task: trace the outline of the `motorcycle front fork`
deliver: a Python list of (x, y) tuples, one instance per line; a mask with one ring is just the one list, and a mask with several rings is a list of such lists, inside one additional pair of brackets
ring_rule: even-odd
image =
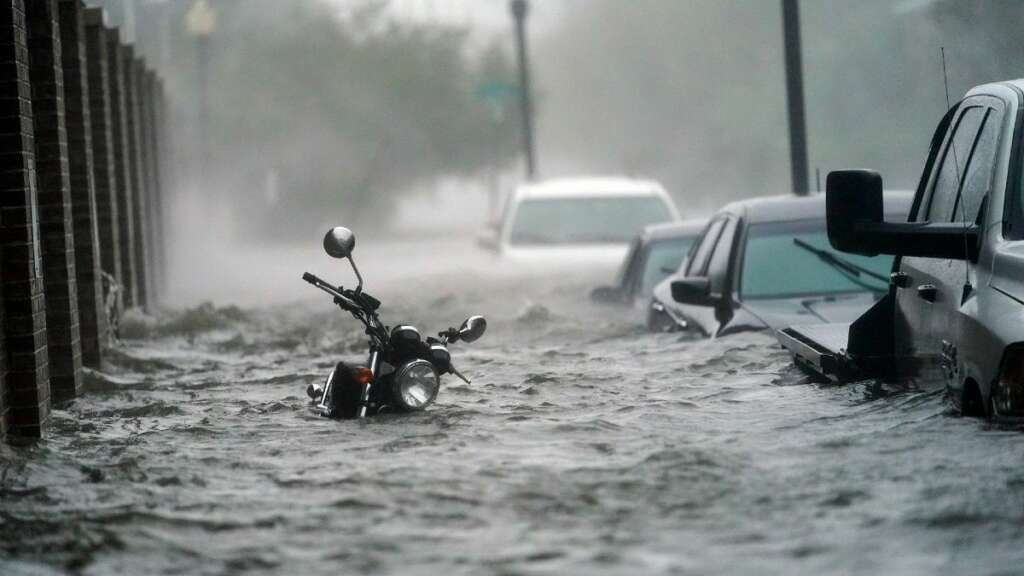
[(361, 419), (366, 417), (371, 391), (378, 376), (379, 365), (380, 361), (380, 351), (375, 347), (371, 349), (369, 357), (369, 368), (374, 378), (364, 386), (359, 408), (358, 417)]
[[(335, 379), (336, 373), (332, 370), (322, 387), (314, 385), (309, 386), (307, 393), (317, 402), (316, 406), (324, 416), (333, 416), (335, 412), (335, 407), (328, 404), (332, 399), (333, 389), (336, 384)], [(369, 356), (369, 368), (373, 375), (373, 379), (365, 385), (361, 393), (357, 415), (360, 419), (366, 417), (369, 405), (373, 385), (377, 379), (380, 366), (380, 351), (373, 347)]]

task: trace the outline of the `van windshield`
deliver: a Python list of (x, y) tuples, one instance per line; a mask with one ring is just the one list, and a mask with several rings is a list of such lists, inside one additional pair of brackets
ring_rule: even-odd
[(510, 234), (510, 243), (514, 245), (539, 245), (585, 243), (625, 243), (641, 232), (646, 225), (671, 221), (672, 215), (665, 203), (659, 197), (651, 196), (548, 198), (527, 199), (518, 205)]
[(796, 239), (875, 274), (886, 277), (890, 274), (893, 256), (868, 257), (835, 251), (828, 242), (825, 220), (752, 224), (749, 228), (742, 268), (740, 295), (744, 299), (760, 299), (817, 296), (869, 291), (884, 292), (888, 286), (867, 274), (852, 277), (840, 267), (833, 266), (817, 255), (797, 245)]

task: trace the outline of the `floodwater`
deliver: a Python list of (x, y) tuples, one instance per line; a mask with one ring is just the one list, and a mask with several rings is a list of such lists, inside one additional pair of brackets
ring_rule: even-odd
[(628, 313), (602, 310), (580, 300), (588, 284), (499, 279), (463, 270), (458, 283), (443, 275), (411, 282), (393, 281), (381, 292), (386, 323), (410, 322), (434, 333), (475, 312), (488, 315), (491, 330), (475, 345), (453, 347), (453, 358), (472, 385), (448, 377), (437, 404), (425, 413), (351, 421), (322, 420), (310, 411), (304, 389), (323, 377), (338, 357), (360, 360), (364, 345), (357, 325), (297, 278), (294, 291), (309, 298), (295, 304), (256, 308), (193, 308), (127, 327), (137, 338), (125, 339), (104, 371), (87, 374), (87, 395), (55, 411), (50, 438), (33, 446), (0, 448), (0, 574), (930, 574), (1018, 574), (1024, 562), (1024, 436), (953, 414), (939, 389), (866, 383), (843, 386), (810, 384), (768, 336), (755, 333), (696, 343), (674, 334), (644, 334)]

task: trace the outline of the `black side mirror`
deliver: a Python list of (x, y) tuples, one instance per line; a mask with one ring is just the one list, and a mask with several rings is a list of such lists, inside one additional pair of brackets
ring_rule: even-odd
[(976, 258), (979, 250), (980, 233), (978, 225), (958, 223), (900, 222), (884, 222), (882, 178), (875, 172), (867, 170), (832, 171), (827, 177), (826, 198), (827, 230), (831, 246), (841, 251), (870, 256), (885, 254), (963, 260)]
[(713, 306), (717, 304), (717, 299), (710, 295), (710, 280), (706, 277), (686, 277), (671, 282), (671, 291), (673, 299), (678, 303), (699, 306)]

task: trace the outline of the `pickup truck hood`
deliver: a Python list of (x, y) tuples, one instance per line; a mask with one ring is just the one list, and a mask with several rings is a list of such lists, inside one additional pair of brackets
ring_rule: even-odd
[(872, 306), (877, 299), (875, 294), (866, 292), (839, 296), (752, 300), (747, 300), (742, 304), (745, 308), (772, 329), (779, 329), (796, 324), (807, 324), (852, 322)]

